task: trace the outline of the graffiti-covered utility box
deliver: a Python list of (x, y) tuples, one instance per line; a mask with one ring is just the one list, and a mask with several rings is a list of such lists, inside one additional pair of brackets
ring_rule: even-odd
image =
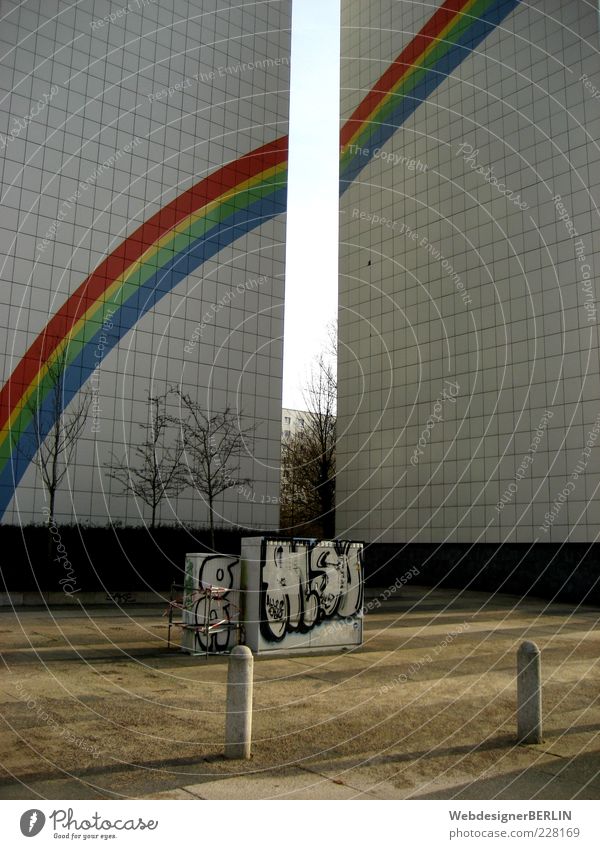
[(363, 591), (362, 568), (362, 543), (343, 541), (311, 541), (267, 538), (243, 538), (241, 554), (242, 567), (241, 588), (244, 610), (245, 642), (254, 653), (301, 651), (329, 648), (353, 647), (362, 644), (362, 611)]
[(208, 654), (226, 652), (238, 644), (241, 626), (240, 613), (240, 562), (238, 557), (203, 553), (188, 553), (185, 558), (185, 573), (183, 595), (181, 606), (182, 614), (181, 629), (182, 633), (181, 646), (182, 650), (197, 654)]

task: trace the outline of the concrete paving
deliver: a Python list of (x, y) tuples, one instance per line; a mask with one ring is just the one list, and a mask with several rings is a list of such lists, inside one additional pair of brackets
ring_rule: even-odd
[[(343, 653), (255, 658), (253, 753), (249, 761), (230, 761), (223, 758), (226, 657), (195, 658), (166, 647), (166, 622), (160, 607), (20, 609), (0, 611), (0, 644), (4, 664), (0, 669), (0, 799), (176, 798), (181, 800), (291, 798), (341, 799), (466, 798), (556, 799), (597, 798), (600, 791), (600, 638), (598, 609), (475, 593), (410, 587), (366, 616), (364, 647)], [(534, 746), (516, 745), (516, 650), (523, 639), (535, 641), (542, 651), (544, 742)]]

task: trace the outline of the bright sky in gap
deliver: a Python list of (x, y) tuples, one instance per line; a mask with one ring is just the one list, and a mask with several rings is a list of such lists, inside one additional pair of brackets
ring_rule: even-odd
[(327, 342), (327, 325), (337, 318), (338, 251), (339, 91), (340, 0), (297, 0), (293, 4), (292, 37), (289, 171), (286, 267), (283, 407), (304, 409), (303, 390), (315, 358)]

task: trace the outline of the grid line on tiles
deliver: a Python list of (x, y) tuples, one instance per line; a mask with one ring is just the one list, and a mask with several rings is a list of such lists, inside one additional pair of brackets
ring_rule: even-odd
[[(589, 323), (582, 305), (582, 282), (571, 239), (551, 199), (560, 194), (586, 246), (586, 256), (595, 269), (600, 260), (597, 220), (600, 107), (596, 98), (588, 97), (578, 77), (585, 72), (600, 86), (594, 52), (583, 43), (593, 21), (586, 7), (545, 2), (519, 6), (421, 106), (384, 146), (384, 153), (421, 159), (429, 167), (420, 175), (374, 158), (343, 196), (340, 223), (340, 338), (351, 350), (339, 363), (340, 465), (338, 480), (338, 533), (381, 542), (475, 541), (532, 540), (539, 535), (544, 541), (596, 539), (600, 526), (591, 506), (575, 527), (573, 517), (600, 480), (599, 460), (591, 461), (570, 507), (545, 539), (538, 523), (570, 476), (600, 409), (598, 323)], [(342, 4), (341, 118), (346, 120), (389, 62), (405, 47), (432, 12), (418, 4), (346, 0)], [(432, 430), (416, 468), (409, 462), (446, 376), (461, 383), (461, 398)], [(519, 483), (517, 494), (498, 519), (494, 507), (513, 479), (547, 408), (554, 414), (528, 472)], [(460, 143), (477, 152), (477, 165), (494, 167), (498, 180), (521, 194), (530, 207), (524, 216), (457, 152)], [(395, 383), (383, 426), (376, 425), (382, 410), (380, 346), (391, 350)], [(351, 217), (356, 209), (397, 222), (392, 229)], [(442, 259), (456, 271), (472, 302), (467, 310)], [(365, 392), (357, 411), (354, 402), (359, 375), (353, 354), (365, 372)], [(399, 234), (400, 224), (408, 225), (419, 237), (416, 243)], [(451, 350), (448, 373), (442, 330), (447, 334)], [(384, 341), (375, 341), (371, 322)]]
[[(38, 64), (20, 95), (15, 93), (0, 112), (0, 132), (13, 115), (26, 114), (31, 101), (56, 81), (60, 91), (24, 137), (11, 144), (2, 167), (3, 192), (32, 153), (37, 152), (26, 175), (21, 175), (7, 196), (10, 215), (3, 228), (3, 247), (17, 237), (4, 270), (13, 284), (6, 292), (5, 379), (18, 358), (59, 305), (124, 237), (173, 198), (218, 167), (287, 132), (289, 62), (254, 72), (229, 72), (151, 101), (150, 96), (197, 74), (269, 57), (290, 57), (290, 0), (253, 3), (252, 9), (178, 0), (149, 4), (139, 12), (93, 30), (89, 24), (103, 9), (86, 0), (74, 10), (63, 9), (52, 24), (45, 24), (43, 8), (15, 16), (15, 27), (3, 30), (9, 45), (43, 24), (36, 35), (2, 67), (3, 85), (18, 92), (18, 82)], [(256, 503), (232, 493), (224, 499), (225, 522), (274, 529), (278, 522), (277, 506), (259, 500), (278, 491), (282, 347), (281, 349), (285, 221), (282, 217), (237, 241), (184, 280), (158, 303), (104, 360), (100, 369), (100, 432), (80, 440), (71, 488), (60, 493), (57, 517), (104, 523), (108, 517), (135, 523), (148, 515), (130, 499), (120, 497), (114, 484), (96, 464), (96, 452), (105, 466), (112, 449), (120, 456), (139, 441), (138, 422), (146, 420), (145, 392), (179, 382), (206, 399), (243, 407), (249, 416), (262, 422), (256, 457), (243, 471), (255, 480)], [(29, 470), (4, 521), (39, 520), (44, 495), (34, 469)], [(164, 509), (164, 519), (204, 523), (208, 516), (198, 497), (187, 491)], [(236, 296), (207, 321), (202, 342), (190, 355), (183, 349), (199, 322), (232, 291)], [(33, 268), (34, 249), (63, 211), (65, 215)], [(141, 142), (96, 175), (97, 166), (124, 148), (133, 137)], [(89, 185), (68, 209), (64, 201), (89, 177)], [(263, 276), (259, 293), (244, 290), (249, 279)], [(231, 340), (218, 357), (215, 351), (231, 333)], [(209, 387), (210, 371), (215, 362), (216, 385)], [(253, 355), (265, 345), (270, 354)]]

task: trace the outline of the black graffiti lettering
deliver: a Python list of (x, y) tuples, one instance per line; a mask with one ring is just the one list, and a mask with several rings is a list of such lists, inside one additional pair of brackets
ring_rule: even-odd
[(360, 550), (345, 542), (336, 541), (333, 545), (329, 543), (319, 543), (300, 552), (293, 551), (291, 545), (282, 543), (274, 549), (273, 561), (262, 565), (261, 620), (260, 626), (262, 635), (268, 642), (281, 642), (287, 634), (296, 632), (307, 633), (326, 621), (351, 626), (362, 610), (362, 580)]

